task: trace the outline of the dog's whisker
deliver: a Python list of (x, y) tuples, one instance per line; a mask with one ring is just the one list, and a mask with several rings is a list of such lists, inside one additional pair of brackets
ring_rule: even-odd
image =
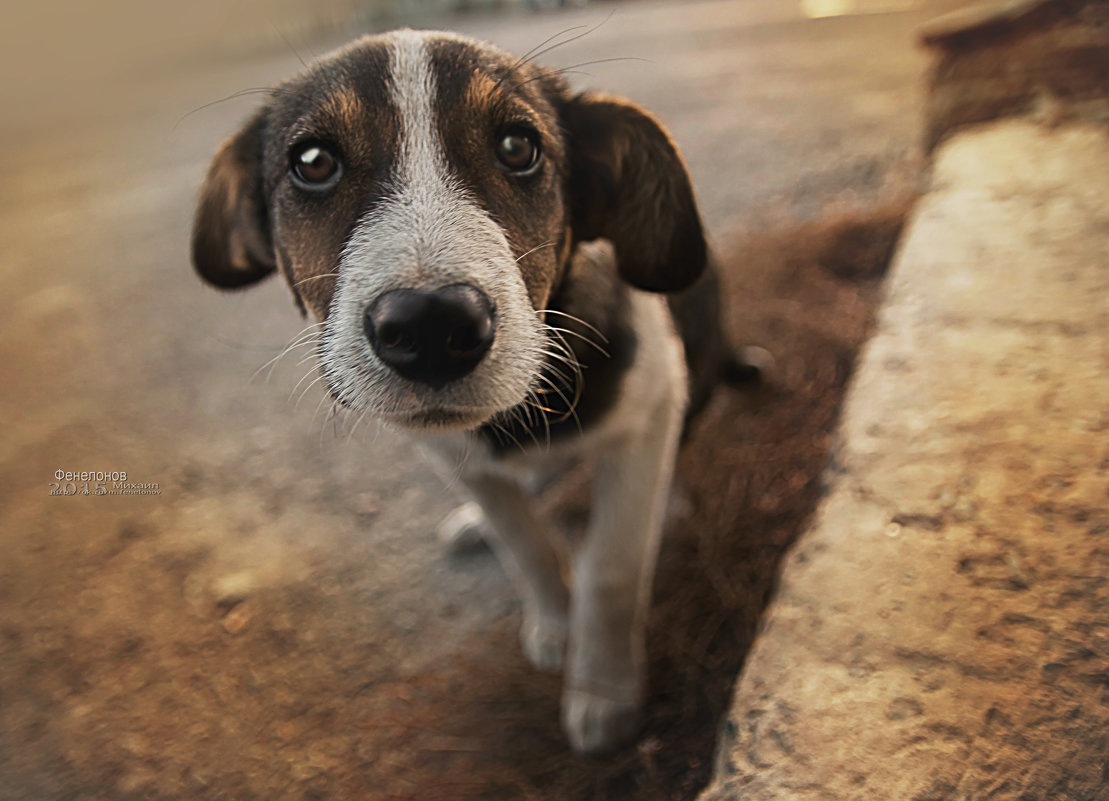
[(321, 423), (318, 441), (318, 448), (322, 452), (324, 447), (323, 442), (324, 435), (329, 423), (332, 426), (333, 436), (337, 434), (338, 421), (343, 412), (343, 407), (332, 397), (327, 417)]
[(546, 449), (549, 453), (551, 446), (551, 434), (550, 421), (547, 415), (541, 415), (545, 427)]
[(593, 348), (606, 357), (611, 358), (611, 354), (607, 350), (587, 336), (579, 332), (569, 329), (549, 325), (544, 328), (552, 333), (556, 332), (572, 336)]
[(555, 346), (566, 355), (567, 359), (571, 361), (580, 369), (581, 365), (573, 349), (562, 335), (562, 329), (555, 327), (548, 326), (547, 330), (550, 335), (547, 341)]
[(256, 379), (260, 373), (269, 368), (266, 378), (267, 384), (277, 364), (282, 358), (294, 350), (317, 341), (319, 336), (319, 332), (309, 330), (321, 324), (314, 324), (306, 327), (287, 345), (276, 355), (268, 360), (255, 371), (248, 380), (248, 385)]
[(559, 414), (558, 410), (543, 405), (537, 401), (527, 401), (528, 405), (533, 408), (543, 412), (547, 414)]
[[(541, 421), (546, 423), (546, 416), (537, 414), (534, 405), (526, 402), (523, 406), (523, 413), (527, 415), (528, 425), (532, 427), (536, 426)], [(527, 400), (535, 399), (534, 389), (529, 391)]]
[(463, 439), (463, 447), (457, 452), (457, 457), (454, 462), (451, 472), (451, 476), (446, 486), (448, 490), (451, 490), (462, 481), (462, 476), (473, 446), (473, 438), (468, 436)]
[(513, 417), (516, 420), (522, 425), (529, 427), (534, 426), (536, 422), (528, 402), (532, 394), (532, 390), (530, 388), (523, 402), (510, 410)]
[(595, 349), (606, 357), (611, 358), (611, 354), (598, 344), (583, 334), (569, 329), (547, 325), (547, 329), (574, 336), (578, 338)]
[[(570, 355), (568, 357), (565, 351), (560, 352), (556, 351), (552, 352), (548, 351), (545, 354), (570, 370), (573, 381), (577, 381), (583, 378), (583, 367)], [(558, 376), (568, 383), (571, 383), (571, 378), (548, 362), (548, 371)]]
[[(560, 364), (564, 364), (576, 373), (581, 367), (574, 357), (573, 353), (569, 353), (552, 340), (550, 343), (550, 348), (542, 348), (536, 352), (545, 356)], [(553, 366), (549, 362), (547, 366)]]
[(530, 438), (537, 448), (541, 447), (531, 427), (524, 421), (522, 412), (519, 406), (509, 409), (503, 416), (503, 422), (506, 427), (513, 426), (519, 426)]
[(512, 417), (513, 421), (518, 423), (526, 432), (537, 448), (542, 447), (536, 437), (531, 425), (527, 424), (523, 419), (523, 411), (518, 406), (512, 410)]
[(563, 371), (549, 365), (547, 365), (543, 372), (554, 376), (561, 380), (565, 385), (569, 386), (575, 383), (578, 375), (576, 372), (572, 372), (572, 375), (568, 375)]
[(561, 390), (557, 386), (546, 377), (541, 375), (540, 378), (548, 383), (551, 388), (567, 406), (567, 411), (560, 417), (553, 422), (561, 422), (568, 418), (573, 417), (580, 434), (582, 430), (581, 422), (576, 413), (576, 407), (577, 403), (580, 399), (580, 394), (576, 394), (572, 403)]
[[(314, 367), (306, 372), (304, 376), (299, 380), (290, 393), (287, 399), (287, 402), (291, 402), (294, 396), (304, 382), (313, 376), (317, 371)], [(323, 374), (321, 372), (319, 376), (316, 380), (323, 378)], [(310, 389), (311, 384), (309, 384)]]
[[(561, 30), (541, 42), (511, 64), (494, 85), (494, 90), (500, 87), (504, 80), (522, 66), (530, 62), (534, 57), (538, 57), (549, 50), (540, 50), (555, 40), (565, 35), (587, 27), (587, 25), (583, 24)], [(576, 37), (552, 45), (551, 49), (573, 41)]]
[(518, 438), (509, 431), (502, 427), (502, 431), (508, 436), (522, 454), (526, 455), (527, 451), (526, 447), (520, 442)]
[(322, 408), (327, 401), (331, 399), (332, 405), (332, 413), (334, 409), (334, 401), (329, 392), (325, 391), (318, 402), (313, 414), (312, 423), (314, 425)]
[(309, 384), (305, 388), (301, 393), (294, 405), (294, 412), (298, 409), (301, 402), (310, 390), (325, 378), (324, 374), (320, 374)]
[(368, 408), (364, 408), (353, 425), (346, 439), (344, 444), (348, 445), (352, 442), (358, 427), (362, 422), (368, 412)]
[(549, 339), (550, 346), (555, 350), (541, 349), (541, 353), (567, 366), (576, 374), (581, 374), (583, 367), (570, 348), (568, 348), (565, 343)]
[(313, 275), (296, 282), (292, 285), (295, 288), (301, 286), (301, 285), (310, 281), (333, 277), (337, 278), (340, 274), (337, 272), (331, 272), (318, 275)]
[(517, 263), (527, 256), (537, 251), (546, 247), (552, 247), (555, 243), (551, 241), (548, 241), (537, 246), (527, 251), (523, 254), (515, 259)]
[(515, 85), (511, 91), (515, 92), (523, 86), (535, 81), (543, 80), (550, 77), (569, 74), (588, 74), (581, 71), (581, 67), (624, 61), (635, 61), (645, 63), (652, 63), (650, 59), (631, 56), (624, 56), (590, 60), (565, 67), (548, 70), (533, 76)]
[(318, 323), (304, 327), (292, 339), (278, 355), (278, 358), (290, 349), (299, 345), (306, 341), (319, 336), (321, 332), (312, 330), (317, 327)]
[[(318, 347), (310, 350), (297, 364), (297, 366), (302, 365), (310, 360), (315, 359), (319, 361), (321, 357)], [(318, 338), (301, 343), (296, 346), (298, 348), (303, 347), (306, 345), (313, 344), (318, 346), (322, 343), (322, 339)]]
[(587, 30), (571, 37), (547, 46), (548, 42), (570, 32), (586, 27), (585, 25), (577, 26), (567, 29), (551, 37), (521, 58), (521, 64), (513, 67), (513, 71), (523, 64), (535, 60), (560, 47), (573, 43), (593, 33), (609, 22), (615, 13), (615, 7), (605, 18)]
[[(549, 341), (563, 349), (570, 357), (572, 361), (567, 363), (574, 371), (574, 378), (573, 387), (575, 395), (573, 403), (568, 401), (562, 396), (572, 414), (580, 401), (583, 390), (584, 378), (581, 365), (573, 356), (568, 344), (557, 330), (552, 330), (553, 339)], [(575, 420), (580, 431), (581, 424), (575, 413)], [(558, 392), (552, 381), (551, 386)]]
[(610, 343), (608, 339), (599, 329), (577, 316), (558, 310), (549, 308), (542, 310), (542, 314), (555, 314), (566, 318), (588, 329), (597, 335), (605, 344)]
[(461, 481), (464, 467), (469, 450), (471, 438), (467, 437), (462, 451), (449, 467), (449, 475), (444, 481), (444, 486), (447, 491), (452, 491)]
[[(522, 421), (525, 414), (527, 418), (527, 428), (536, 446), (545, 452), (549, 452), (551, 445), (551, 436), (549, 414), (554, 412), (543, 407), (537, 396), (537, 388), (531, 388), (524, 400), (517, 408), (514, 413), (516, 417)], [(545, 442), (541, 445), (531, 429), (535, 428), (538, 421), (542, 421), (545, 431)]]
[(514, 92), (526, 85), (533, 82), (560, 75), (580, 75), (588, 77), (592, 77), (590, 73), (585, 72), (581, 70), (569, 67), (564, 69), (551, 70), (532, 77), (515, 85), (512, 90)]
[(254, 87), (240, 90), (231, 94), (213, 101), (203, 104), (187, 112), (179, 117), (175, 122), (171, 130), (176, 130), (183, 121), (193, 115), (203, 110), (228, 101), (247, 96), (258, 94), (280, 94), (284, 92), (280, 87)]
[(519, 441), (511, 432), (498, 423), (490, 419), (489, 425), (493, 427), (495, 431), (502, 435), (519, 449), (522, 453), (526, 454), (527, 452), (523, 445)]
[[(588, 27), (586, 23), (561, 30), (545, 39), (522, 55), (508, 68), (508, 72), (510, 73), (524, 64), (529, 62), (533, 56), (537, 57), (546, 51), (539, 52), (544, 47), (560, 37)], [(553, 45), (556, 47), (567, 42), (574, 41), (572, 39)]]
[(567, 375), (564, 371), (550, 365), (549, 364), (542, 374), (560, 379), (563, 385), (569, 388), (573, 387), (576, 391), (583, 381), (583, 372), (579, 369), (575, 369), (572, 365), (568, 365), (571, 374)]
[(309, 65), (307, 63), (285, 35), (275, 23), (271, 22), (271, 27), (278, 35), (293, 53), (302, 66), (307, 69)]
[(576, 355), (565, 339), (561, 334), (561, 329), (544, 324), (544, 328), (549, 334), (546, 341), (547, 344), (557, 349), (573, 362), (578, 363)]

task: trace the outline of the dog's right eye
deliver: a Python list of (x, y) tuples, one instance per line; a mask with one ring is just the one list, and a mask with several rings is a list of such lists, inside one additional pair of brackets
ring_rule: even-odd
[(521, 175), (528, 175), (535, 171), (541, 156), (541, 152), (538, 142), (538, 134), (532, 129), (522, 126), (514, 126), (503, 133), (496, 145), (496, 156), (502, 168), (509, 172)]
[(337, 155), (322, 142), (305, 142), (294, 147), (290, 154), (290, 173), (295, 184), (310, 191), (319, 191), (329, 189), (338, 181), (341, 173), (341, 163)]

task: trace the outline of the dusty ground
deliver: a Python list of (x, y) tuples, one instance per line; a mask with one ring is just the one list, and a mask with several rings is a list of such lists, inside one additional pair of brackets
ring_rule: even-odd
[[(678, 7), (639, 4), (568, 50), (555, 66), (617, 53), (650, 56), (654, 66), (599, 72), (589, 82), (627, 94), (657, 110), (684, 148), (727, 266), (729, 315), (736, 338), (771, 347), (779, 361), (774, 381), (751, 393), (722, 395), (709, 410), (682, 460), (686, 501), (677, 505), (657, 584), (653, 636), (651, 718), (638, 747), (603, 759), (573, 758), (556, 730), (558, 682), (529, 671), (515, 644), (516, 605), (490, 555), (449, 559), (435, 544), (431, 528), (455, 501), (389, 433), (313, 418), (318, 392), (294, 406), (311, 365), (284, 358), (270, 377), (249, 378), (300, 329), (289, 298), (276, 283), (244, 295), (218, 296), (200, 286), (187, 267), (185, 245), (192, 198), (212, 148), (250, 107), (250, 97), (184, 115), (209, 101), (278, 79), (299, 66), (291, 53), (198, 63), (187, 72), (156, 72), (113, 119), (5, 125), (0, 225), (7, 289), (0, 301), (0, 537), (0, 799), (690, 798), (707, 777), (714, 727), (773, 580), (775, 561), (812, 508), (843, 383), (871, 315), (883, 253), (832, 257), (856, 242), (826, 249), (831, 229), (790, 224), (830, 203), (868, 207), (913, 173), (921, 57), (910, 48), (910, 32), (925, 11), (806, 22), (780, 4), (724, 0)], [(131, 481), (159, 484), (160, 495), (49, 497), (56, 470), (126, 471)], [(589, 10), (553, 16), (460, 23), (517, 51), (599, 13)], [(572, 485), (552, 504), (569, 526), (581, 515)], [(879, 202), (877, 216), (887, 241), (898, 210)]]

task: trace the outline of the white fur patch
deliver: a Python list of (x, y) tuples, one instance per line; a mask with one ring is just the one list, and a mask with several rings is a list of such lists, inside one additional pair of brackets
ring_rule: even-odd
[[(405, 30), (392, 35), (390, 58), (391, 97), (401, 120), (398, 160), (388, 196), (359, 221), (341, 256), (337, 287), (326, 326), (321, 353), (322, 368), (334, 393), (348, 406), (367, 409), (387, 420), (412, 426), (412, 415), (427, 411), (445, 410), (460, 415), (458, 427), (475, 427), (494, 414), (524, 402), (541, 365), (543, 332), (505, 234), (449, 172), (436, 122), (436, 84), (427, 46), (430, 35)], [(363, 330), (363, 313), (383, 293), (397, 289), (433, 289), (456, 283), (472, 284), (485, 293), (493, 303), (497, 335), (491, 348), (472, 373), (437, 390), (401, 377), (376, 358)]]

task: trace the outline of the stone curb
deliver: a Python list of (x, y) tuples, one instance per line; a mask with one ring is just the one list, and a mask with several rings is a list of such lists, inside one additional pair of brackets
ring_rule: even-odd
[(1109, 0), (1011, 0), (982, 4), (943, 16), (923, 27), (919, 33), (920, 42), (931, 49), (935, 58), (928, 77), (924, 147), (930, 152), (944, 138), (968, 126), (1007, 117), (1031, 117), (1053, 124), (1074, 119), (1109, 124)]
[(915, 209), (888, 281), (888, 295), (848, 396), (828, 495), (784, 565), (780, 590), (736, 687), (734, 705), (724, 725), (714, 782), (701, 801), (793, 799), (1024, 799), (1109, 798), (1109, 378), (1109, 135), (1096, 126), (1041, 127), (1026, 121), (1006, 121), (964, 132), (946, 141), (935, 153), (933, 187)]
[(973, 39), (991, 36), (1011, 36), (1015, 29), (1040, 27), (1055, 23), (1066, 17), (1067, 9), (1063, 6), (1073, 6), (1071, 0), (1006, 0), (1002, 2), (989, 2), (979, 3), (944, 14), (923, 26), (918, 33), (921, 41), (924, 45), (947, 48), (963, 47)]

